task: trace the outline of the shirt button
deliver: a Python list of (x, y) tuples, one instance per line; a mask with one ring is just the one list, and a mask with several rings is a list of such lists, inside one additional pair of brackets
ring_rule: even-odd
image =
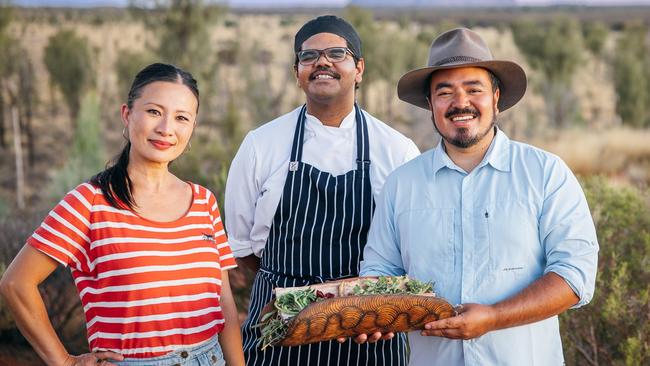
[(183, 358), (187, 358), (188, 356), (188, 352), (186, 351), (182, 351), (180, 354), (181, 357)]

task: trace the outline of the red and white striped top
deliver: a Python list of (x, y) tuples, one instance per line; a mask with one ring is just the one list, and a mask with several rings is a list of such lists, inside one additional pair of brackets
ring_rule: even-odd
[(193, 202), (185, 216), (173, 222), (155, 222), (141, 217), (129, 210), (117, 209), (109, 205), (98, 187), (85, 183), (72, 190), (49, 214), (41, 225), (28, 240), (29, 244), (63, 264), (70, 267), (85, 313), (90, 350), (111, 350), (133, 358), (157, 357), (178, 349), (195, 346), (211, 338), (223, 329), (224, 318), (220, 305), (221, 271), (236, 266), (221, 220), (215, 197), (209, 190), (192, 183)]

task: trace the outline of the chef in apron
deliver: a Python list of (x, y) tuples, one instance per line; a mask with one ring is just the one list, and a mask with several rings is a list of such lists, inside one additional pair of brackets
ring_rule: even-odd
[(375, 343), (358, 344), (349, 340), (343, 343), (332, 341), (293, 347), (273, 346), (262, 351), (259, 347), (260, 329), (254, 327), (259, 321), (260, 310), (272, 299), (273, 288), (299, 286), (358, 276), (360, 262), (377, 198), (387, 175), (400, 165), (418, 155), (419, 151), (412, 141), (360, 108), (356, 103), (355, 92), (362, 80), (364, 68), (360, 38), (354, 28), (344, 20), (335, 16), (321, 16), (307, 22), (296, 34), (294, 43), (295, 59), (294, 69), (298, 85), (305, 93), (307, 103), (248, 133), (231, 165), (227, 181), (225, 203), (226, 227), (233, 252), (241, 266), (257, 271), (251, 293), (248, 315), (242, 328), (244, 351), (248, 365), (407, 365), (404, 335), (400, 334), (389, 340), (380, 340)]

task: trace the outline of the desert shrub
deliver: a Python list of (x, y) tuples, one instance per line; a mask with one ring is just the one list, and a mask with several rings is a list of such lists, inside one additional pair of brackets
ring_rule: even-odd
[(646, 127), (650, 125), (650, 115), (647, 110), (647, 105), (650, 101), (650, 94), (648, 90), (650, 83), (650, 75), (647, 70), (650, 60), (648, 53), (647, 28), (640, 24), (629, 24), (625, 29), (620, 39), (618, 40), (613, 62), (613, 75), (617, 96), (616, 110), (624, 124), (636, 127)]
[(592, 213), (597, 230), (600, 247), (596, 291), (592, 302), (584, 308), (562, 314), (561, 319), (567, 364), (610, 365), (646, 365), (650, 363), (650, 194), (648, 190), (642, 191), (632, 188), (619, 188), (609, 185), (603, 178), (590, 178), (583, 181), (583, 185)]
[(122, 98), (126, 98), (132, 82), (137, 73), (145, 67), (155, 61), (155, 57), (147, 52), (145, 51), (139, 52), (127, 50), (120, 50), (116, 59), (115, 70), (118, 82), (118, 95)]
[(76, 119), (79, 109), (82, 97), (88, 89), (93, 81), (93, 73), (90, 48), (86, 39), (78, 36), (73, 30), (62, 30), (50, 37), (44, 53), (44, 63), (48, 71), (51, 83), (59, 87), (62, 92), (70, 113), (72, 120)]
[(573, 75), (583, 58), (583, 43), (582, 34), (579, 23), (574, 19), (567, 17), (557, 17), (548, 24), (541, 24), (530, 21), (517, 21), (512, 24), (512, 31), (514, 40), (518, 48), (533, 68), (542, 72), (544, 78), (540, 80), (537, 87), (545, 99), (549, 120), (557, 127), (562, 128), (577, 115), (577, 108), (576, 99), (572, 92), (571, 84)]
[(55, 172), (47, 192), (52, 204), (56, 203), (69, 191), (80, 183), (87, 180), (92, 176), (102, 169), (105, 163), (105, 157), (101, 135), (101, 113), (98, 96), (94, 93), (89, 93), (84, 98), (77, 122), (78, 128), (75, 130), (72, 145), (68, 153), (68, 157), (64, 165), (59, 171)]
[[(80, 352), (87, 349), (83, 324), (83, 315), (76, 289), (68, 269), (59, 266), (39, 287), (45, 303), (52, 324), (57, 333), (70, 352)], [(0, 220), (0, 271), (1, 275), (22, 247), (35, 228), (37, 228), (47, 212), (43, 211), (27, 213), (29, 212), (14, 211)], [(18, 331), (12, 318), (2, 299), (0, 299), (0, 337), (2, 343), (13, 344), (24, 344), (27, 342)]]

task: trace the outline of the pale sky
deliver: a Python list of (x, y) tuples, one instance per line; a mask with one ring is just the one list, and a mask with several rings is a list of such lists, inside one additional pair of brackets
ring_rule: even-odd
[[(284, 7), (331, 7), (333, 8), (346, 6), (352, 0), (312, 0), (308, 1), (302, 0), (224, 0), (216, 2), (225, 2), (234, 7), (265, 7), (269, 6)], [(128, 5), (128, 0), (10, 0), (14, 5), (36, 7), (42, 6), (59, 7), (83, 7), (114, 6), (120, 7)], [(539, 5), (541, 6), (553, 4), (603, 5), (629, 5), (633, 4), (644, 5), (650, 5), (650, 0), (516, 0), (520, 5)], [(459, 4), (464, 0), (457, 0)], [(399, 4), (399, 0), (395, 1)]]

